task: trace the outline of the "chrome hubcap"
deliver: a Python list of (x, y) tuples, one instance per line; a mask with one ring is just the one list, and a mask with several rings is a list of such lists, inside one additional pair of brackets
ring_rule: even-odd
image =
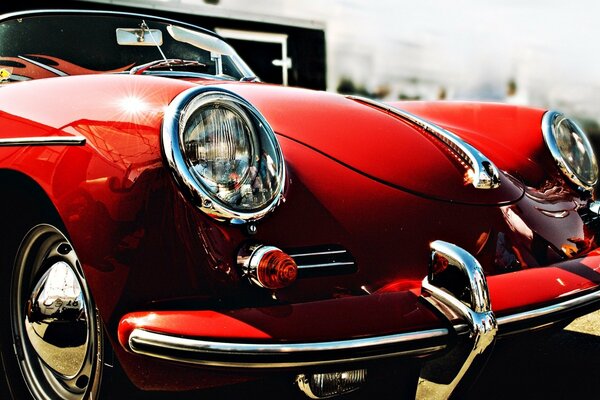
[(47, 270), (35, 286), (26, 304), (25, 328), (30, 343), (40, 359), (44, 361), (47, 366), (57, 373), (66, 376), (75, 376), (84, 365), (89, 338), (88, 329), (89, 323), (87, 309), (81, 287), (76, 275), (69, 265), (63, 261), (58, 261)]
[(14, 346), (22, 376), (34, 399), (55, 399), (78, 400), (94, 398), (100, 381), (101, 361), (101, 332), (94, 305), (85, 283), (81, 267), (76, 254), (69, 242), (57, 229), (49, 225), (38, 225), (28, 233), (21, 244), (14, 266), (11, 296), (11, 320)]

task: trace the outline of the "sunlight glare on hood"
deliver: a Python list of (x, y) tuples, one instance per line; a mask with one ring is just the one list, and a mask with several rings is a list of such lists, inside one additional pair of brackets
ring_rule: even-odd
[(119, 102), (120, 107), (125, 114), (131, 115), (135, 115), (148, 110), (149, 106), (147, 102), (140, 98), (135, 96), (129, 96), (122, 98)]

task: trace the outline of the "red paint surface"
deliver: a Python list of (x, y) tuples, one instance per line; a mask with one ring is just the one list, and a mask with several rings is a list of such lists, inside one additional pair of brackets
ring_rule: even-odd
[(542, 118), (545, 110), (498, 103), (464, 102), (441, 102), (398, 102), (394, 105), (424, 118), (456, 133), (488, 157), (501, 169), (525, 178), (530, 185), (534, 186), (546, 177), (547, 173), (556, 170), (555, 164), (548, 159), (548, 152), (543, 140), (541, 128)]
[(373, 178), (399, 188), (432, 198), (477, 204), (494, 204), (515, 201), (522, 195), (522, 191), (502, 175), (500, 188), (493, 190), (476, 189), (465, 181), (466, 169), (435, 139), (413, 125), (380, 110), (338, 95), (299, 89), (290, 89), (265, 85), (226, 85), (227, 88), (249, 99), (265, 116), (276, 132), (313, 148), (336, 160)]
[(129, 335), (133, 329), (138, 328), (175, 336), (210, 339), (218, 341), (270, 342), (274, 343), (293, 342), (297, 343), (341, 340), (417, 331), (443, 327), (438, 318), (411, 292), (397, 292), (366, 296), (360, 296), (306, 303), (219, 311), (163, 311), (139, 312), (126, 315), (119, 324), (119, 339), (122, 345), (127, 346)]
[[(407, 282), (402, 282), (397, 285), (389, 285), (376, 294), (301, 304), (222, 311), (155, 311), (131, 313), (122, 318), (119, 328), (119, 341), (126, 348), (131, 330), (138, 328), (169, 335), (220, 341), (283, 342), (311, 342), (341, 340), (438, 328), (445, 324), (418, 300), (419, 282), (411, 282), (414, 287), (407, 291)], [(594, 253), (582, 259), (566, 261), (547, 268), (536, 268), (490, 277), (488, 281), (493, 310), (497, 316), (509, 315), (514, 312), (536, 309), (556, 302), (566, 297), (588, 292), (600, 286), (600, 253)]]
[(534, 308), (535, 305), (541, 306), (554, 303), (570, 296), (575, 296), (600, 287), (600, 255), (597, 251), (582, 259), (571, 260), (543, 268), (535, 268), (494, 276), (488, 279), (492, 308), (497, 316), (501, 316)]
[[(85, 274), (111, 339), (116, 344), (119, 322), (124, 315), (121, 341), (135, 326), (192, 336), (285, 341), (361, 337), (438, 325), (416, 300), (420, 280), (426, 275), (431, 240), (447, 240), (475, 254), (489, 276), (493, 308), (500, 314), (549, 302), (597, 287), (598, 261), (594, 234), (582, 222), (576, 211), (586, 203), (559, 178), (541, 141), (541, 111), (497, 105), (439, 103), (403, 103), (404, 109), (432, 120), (463, 136), (506, 172), (522, 176), (528, 187), (523, 187), (504, 176), (502, 190), (484, 192), (461, 184), (462, 172), (448, 156), (420, 132), (386, 114), (344, 98), (328, 94), (254, 84), (221, 84), (254, 102), (279, 134), (290, 178), (284, 204), (258, 224), (258, 233), (250, 238), (242, 228), (216, 222), (200, 212), (180, 195), (161, 159), (159, 133), (165, 107), (177, 94), (197, 83), (155, 77), (110, 75), (45, 79), (8, 85), (0, 89), (0, 134), (4, 137), (83, 135), (89, 140), (86, 146), (0, 148), (0, 168), (26, 174), (41, 187), (58, 210), (84, 268)], [(282, 248), (341, 243), (356, 259), (359, 271), (354, 274), (297, 280), (291, 287), (278, 291), (274, 301), (267, 291), (257, 291), (248, 286), (235, 264), (236, 251), (250, 240)], [(168, 390), (226, 384), (244, 379), (243, 373), (216, 373), (194, 368), (176, 368), (167, 362), (130, 355), (118, 347), (117, 355), (129, 377), (140, 387)], [(503, 266), (501, 257), (518, 259), (520, 263)], [(513, 201), (504, 207), (490, 205), (501, 201)], [(448, 200), (458, 200), (477, 205), (457, 204)], [(380, 294), (365, 297), (365, 289)], [(155, 311), (184, 309), (193, 311)]]

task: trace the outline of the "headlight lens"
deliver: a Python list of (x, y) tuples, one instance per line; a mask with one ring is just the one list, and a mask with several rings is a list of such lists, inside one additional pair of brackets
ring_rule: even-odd
[(598, 178), (598, 167), (594, 151), (587, 137), (580, 127), (573, 121), (567, 118), (562, 114), (555, 111), (549, 111), (544, 115), (542, 127), (545, 141), (553, 157), (561, 170), (571, 181), (577, 185), (590, 190), (597, 182)]
[(177, 97), (171, 105), (163, 127), (163, 145), (166, 157), (180, 186), (188, 189), (197, 206), (204, 212), (219, 219), (241, 222), (259, 219), (278, 204), (283, 190), (285, 171), (282, 153), (272, 130), (260, 113), (242, 97), (223, 89), (205, 87), (190, 90)]

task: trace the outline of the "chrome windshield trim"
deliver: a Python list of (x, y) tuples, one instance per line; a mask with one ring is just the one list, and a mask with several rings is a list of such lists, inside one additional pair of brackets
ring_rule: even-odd
[(82, 136), (45, 136), (41, 137), (31, 137), (9, 138), (0, 138), (0, 147), (36, 146), (82, 146), (86, 144), (86, 138)]
[(32, 64), (37, 66), (58, 76), (67, 76), (69, 75), (62, 71), (42, 63), (26, 57), (20, 55), (17, 57)]
[(413, 114), (381, 102), (357, 96), (346, 96), (350, 99), (370, 105), (379, 108), (418, 126), (434, 136), (456, 153), (472, 170), (473, 174), (473, 180), (472, 185), (478, 189), (493, 189), (500, 186), (500, 176), (498, 168), (484, 155), (478, 150), (453, 133)]
[(576, 298), (571, 299), (552, 305), (505, 316), (499, 317), (497, 318), (500, 329), (500, 334), (503, 334), (502, 329), (512, 324), (526, 321), (576, 309), (576, 308), (586, 306), (595, 302), (600, 302), (600, 289)]
[[(136, 328), (131, 332), (128, 343), (131, 350), (135, 353), (169, 360), (209, 366), (251, 368), (281, 368), (331, 364), (335, 363), (377, 359), (400, 355), (409, 356), (424, 356), (444, 349), (446, 344), (426, 344), (428, 340), (444, 338), (450, 334), (447, 328), (436, 329), (374, 337), (325, 342), (293, 343), (246, 343), (224, 342), (177, 337)], [(423, 347), (394, 349), (393, 345), (404, 345), (424, 341)], [(378, 353), (377, 348), (383, 348)]]

